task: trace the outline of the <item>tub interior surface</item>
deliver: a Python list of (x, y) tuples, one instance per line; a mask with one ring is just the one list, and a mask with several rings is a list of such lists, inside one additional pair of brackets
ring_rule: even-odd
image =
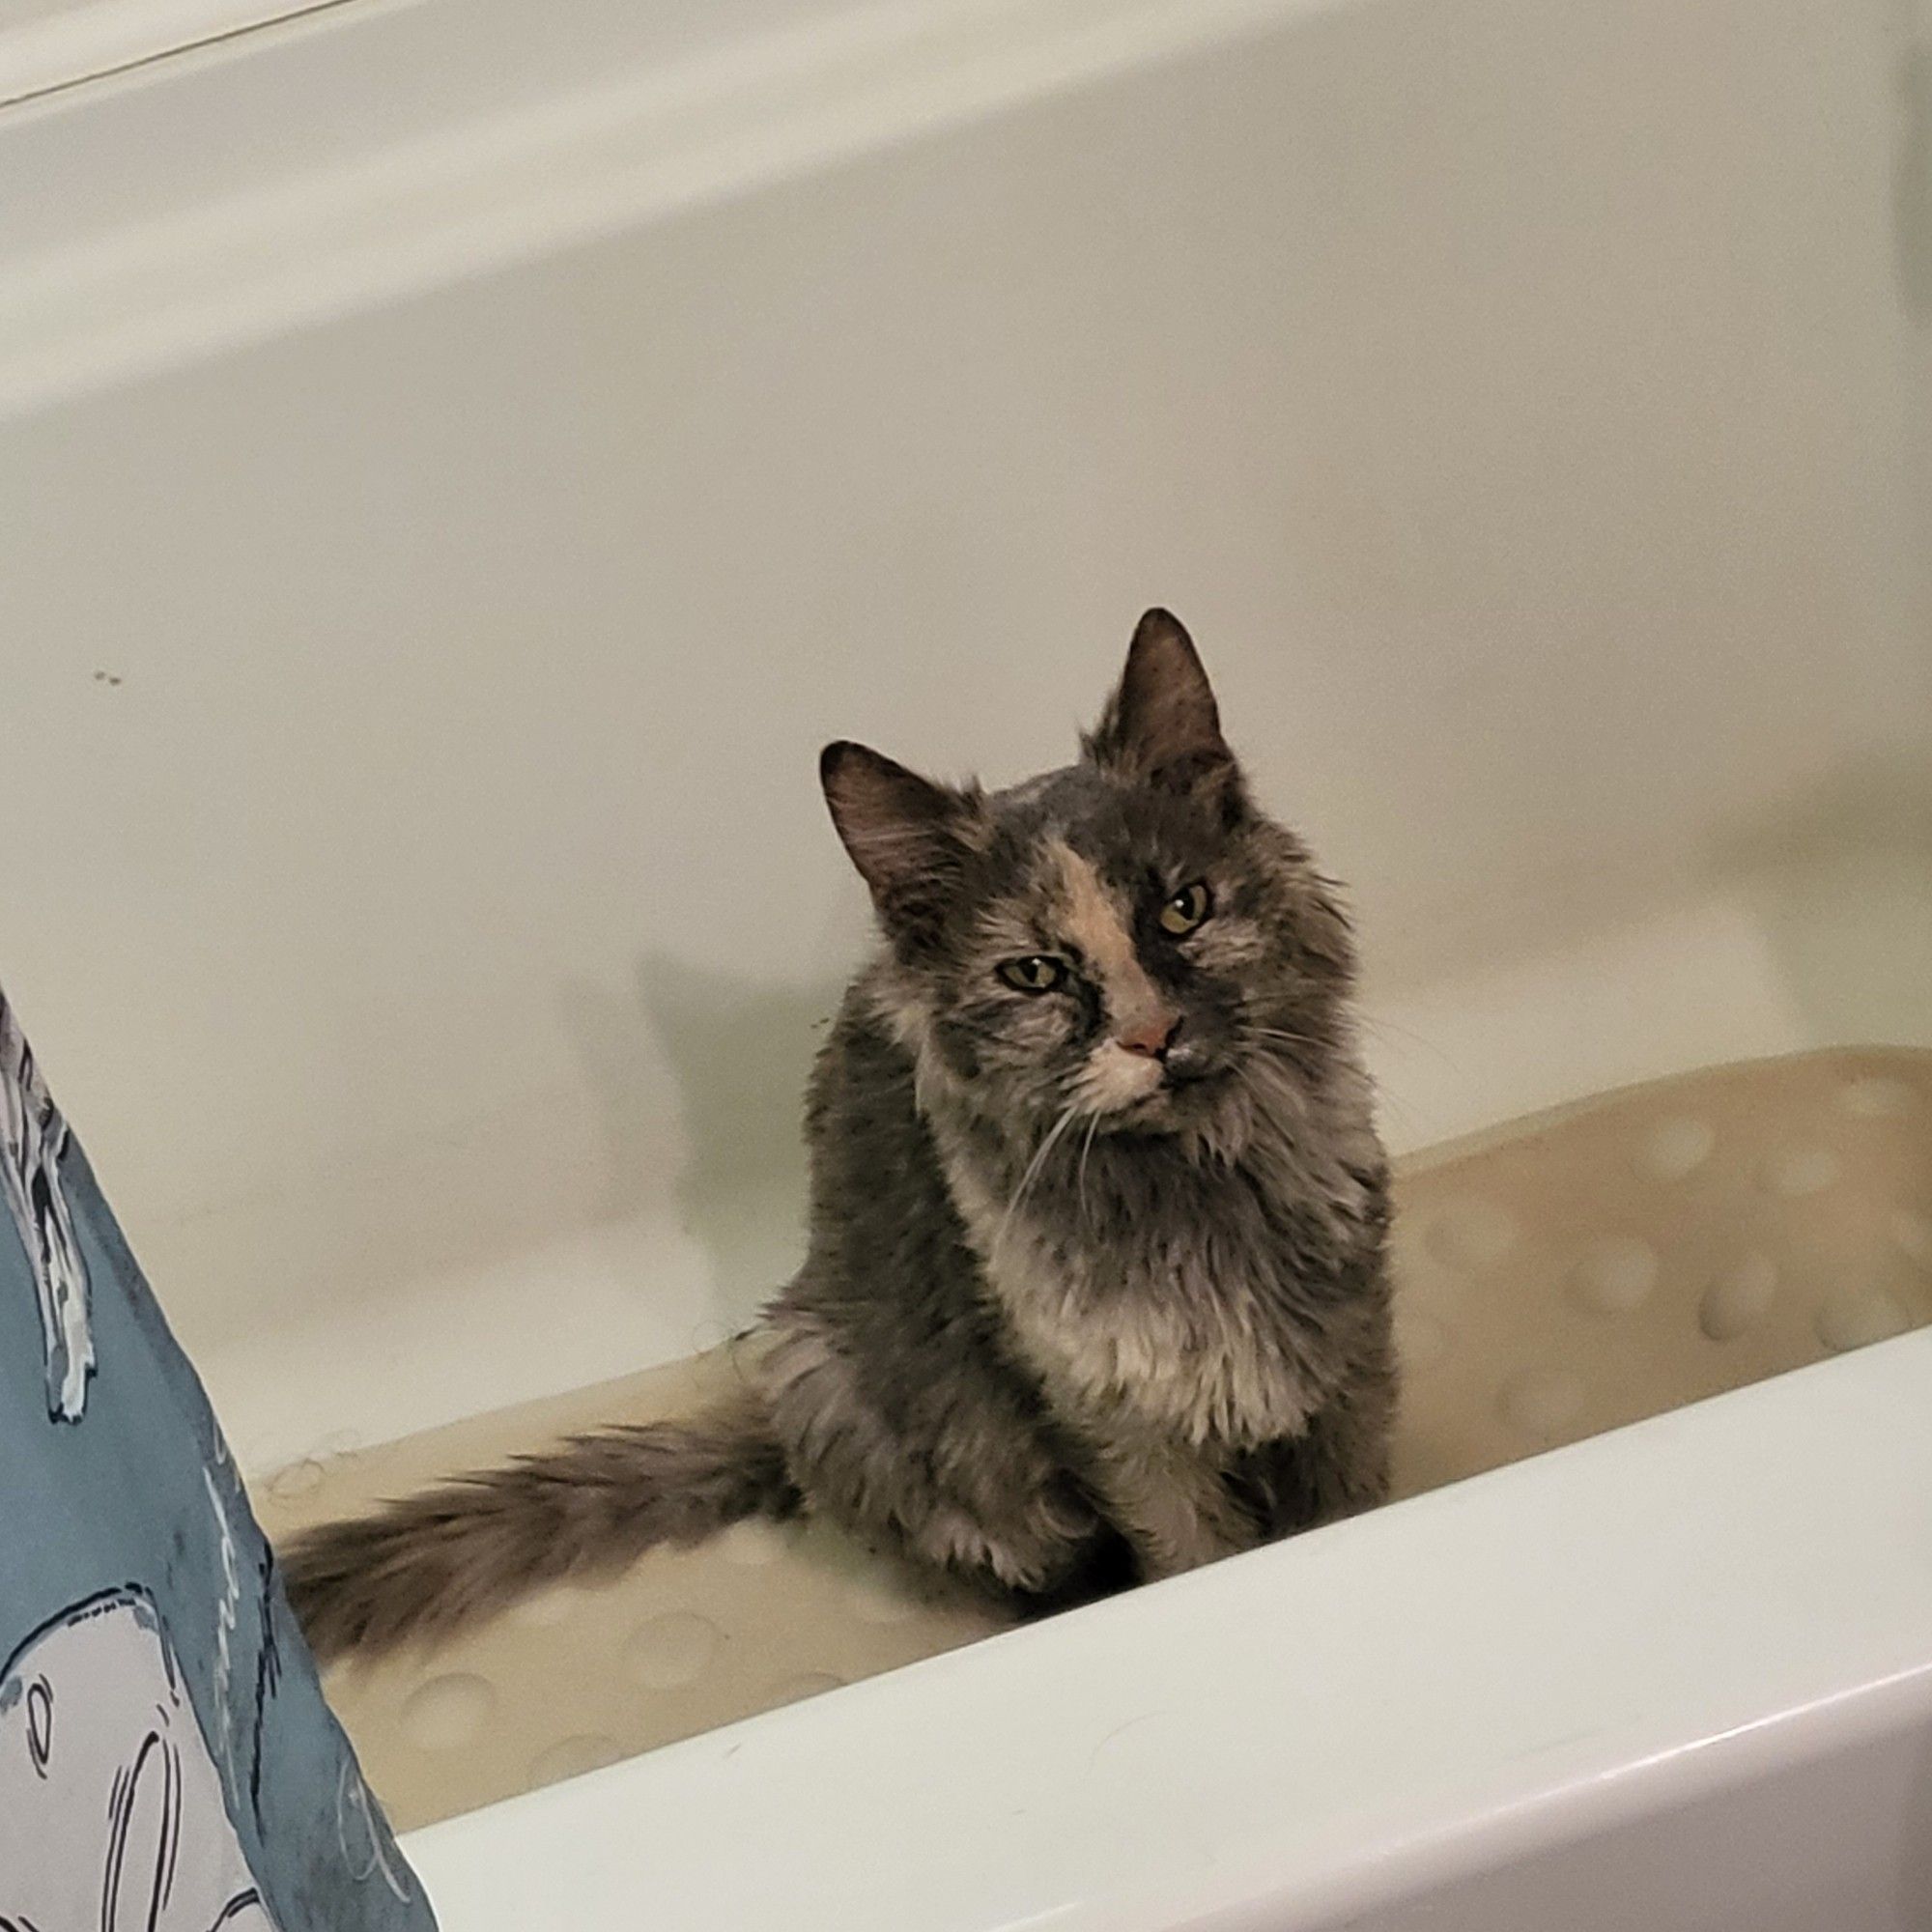
[[(1813, 1054), (1695, 1072), (1577, 1105), (1404, 1164), (1397, 1186), (1398, 1334), (1405, 1374), (1395, 1476), (1400, 1499), (1932, 1322), (1932, 1052), (1873, 1049)], [(338, 1668), (328, 1685), (375, 1788), (403, 1829), (430, 1823), (991, 1634), (999, 1626), (973, 1606), (931, 1600), (827, 1525), (746, 1523), (695, 1550), (653, 1553), (621, 1577), (552, 1587), (474, 1633), (426, 1653)], [(684, 1412), (731, 1380), (729, 1353), (666, 1368), (341, 1459), (301, 1461), (265, 1479), (258, 1493), (270, 1531), (291, 1529), (595, 1425)]]
[(1932, 1489), (1932, 1334), (1921, 1331), (1507, 1466), (1338, 1526), (879, 1677), (411, 1834), (405, 1842), (449, 1926), (618, 1921), (641, 1912), (675, 1932), (733, 1925), (781, 1932), (1013, 1932), (1047, 1924), (1072, 1932), (1340, 1932), (1341, 1927), (1467, 1932), (1560, 1925), (1623, 1932), (1634, 1901), (1651, 1923), (1716, 1932), (1916, 1932), (1927, 1921), (1925, 1744), (1932, 1721), (1923, 1498)]

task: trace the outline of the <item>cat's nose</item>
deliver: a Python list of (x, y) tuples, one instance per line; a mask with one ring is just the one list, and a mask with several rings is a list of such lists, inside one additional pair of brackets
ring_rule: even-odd
[(1181, 1027), (1181, 1016), (1163, 1009), (1138, 1020), (1115, 1034), (1116, 1041), (1129, 1053), (1163, 1062)]

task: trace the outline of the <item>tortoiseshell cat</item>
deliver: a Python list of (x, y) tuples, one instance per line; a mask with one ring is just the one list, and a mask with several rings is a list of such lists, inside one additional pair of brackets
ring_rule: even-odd
[(977, 1586), (1022, 1613), (1049, 1609), (1242, 1549), (1373, 1504), (1384, 1494), (1394, 1383), (1385, 1264), (1386, 1172), (1348, 1006), (1354, 964), (1347, 922), (1301, 843), (1252, 805), (1192, 640), (1158, 610), (1137, 627), (1122, 680), (1077, 763), (999, 794), (939, 786), (853, 743), (829, 747), (820, 770), (834, 822), (875, 902), (884, 946), (851, 985), (809, 1092), (811, 1229), (804, 1266), (764, 1315), (745, 1392), (699, 1421), (615, 1428), (298, 1539), (287, 1554), (289, 1593), (324, 1656), (445, 1633), (542, 1582), (608, 1568), (755, 1514), (826, 1516), (874, 1547)]

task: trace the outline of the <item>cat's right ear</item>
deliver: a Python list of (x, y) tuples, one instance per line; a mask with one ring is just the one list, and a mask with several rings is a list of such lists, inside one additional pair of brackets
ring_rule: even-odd
[(1168, 611), (1157, 608), (1143, 614), (1131, 640), (1122, 675), (1095, 729), (1083, 738), (1083, 753), (1090, 761), (1128, 781), (1215, 804), (1231, 822), (1242, 810), (1243, 796), (1239, 769), (1222, 735), (1215, 697), (1196, 647), (1184, 627)]
[(882, 921), (895, 935), (913, 939), (926, 935), (943, 916), (980, 822), (980, 794), (934, 783), (864, 745), (843, 741), (827, 746), (820, 757), (820, 783), (839, 838), (870, 892)]

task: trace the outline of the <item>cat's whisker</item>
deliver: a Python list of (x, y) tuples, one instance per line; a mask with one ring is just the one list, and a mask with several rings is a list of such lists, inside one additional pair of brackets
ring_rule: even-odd
[(1436, 1042), (1424, 1034), (1375, 1015), (1357, 1012), (1356, 1021), (1361, 1028), (1386, 1042), (1393, 1041), (1405, 1047), (1411, 1047), (1431, 1055), (1445, 1067), (1458, 1072), (1463, 1070), (1456, 1059)]
[(1321, 1048), (1325, 1043), (1317, 1037), (1285, 1029), (1249, 1024), (1246, 1029), (1249, 1037), (1256, 1040), (1265, 1039), (1314, 1048)]
[(1335, 1051), (1334, 1042), (1278, 1028), (1249, 1028), (1247, 1037), (1249, 1065), (1273, 1066), (1284, 1060), (1301, 1067), (1322, 1064)]
[(1255, 1106), (1264, 1117), (1278, 1127), (1295, 1128), (1299, 1125), (1306, 1114), (1305, 1097), (1301, 1090), (1279, 1065), (1264, 1057), (1247, 1061), (1244, 1070), (1246, 1086)]
[(1078, 1114), (1078, 1102), (1067, 1105), (1048, 1131), (1027, 1166), (1004, 1214), (992, 1244), (992, 1254), (997, 1255), (1003, 1251), (1011, 1224), (1053, 1150)]
[(1088, 1215), (1086, 1189), (1087, 1167), (1101, 1118), (1097, 1112), (1091, 1116), (1077, 1169), (1077, 1191), (1080, 1214), (1083, 1226), (1087, 1223)]

